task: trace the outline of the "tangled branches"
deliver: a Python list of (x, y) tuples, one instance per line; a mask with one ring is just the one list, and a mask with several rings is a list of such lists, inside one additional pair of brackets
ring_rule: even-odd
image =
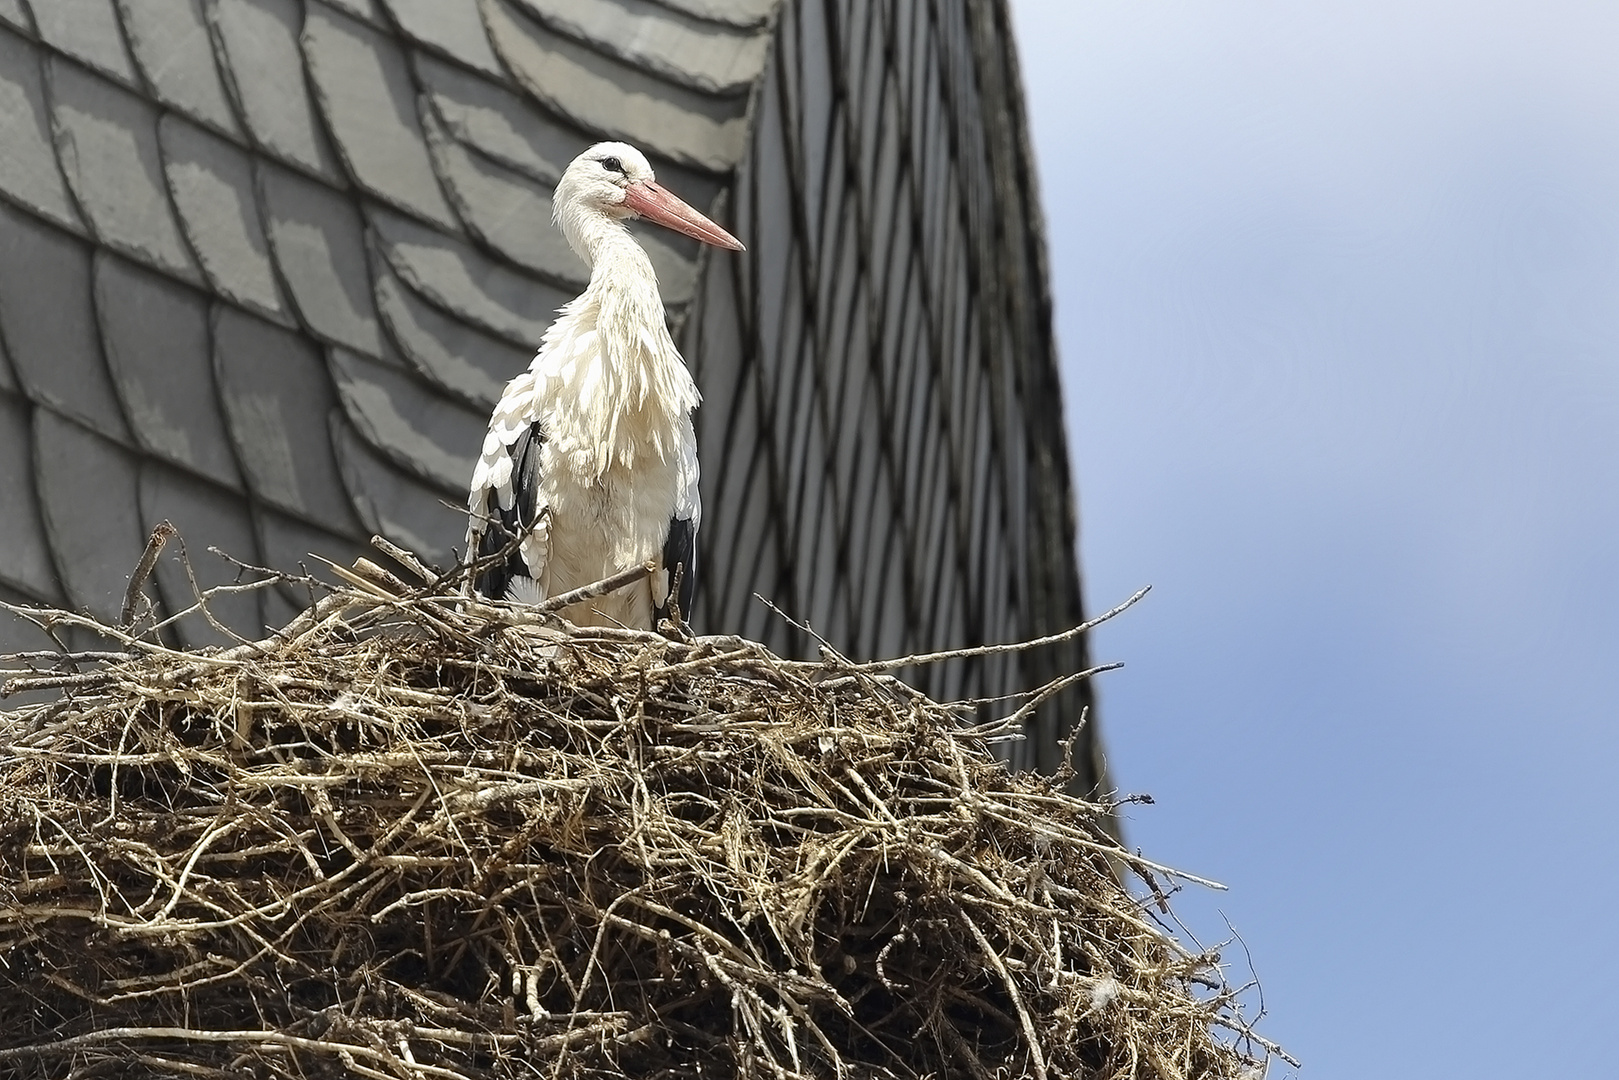
[(76, 671), (11, 671), (13, 688), (59, 686), (62, 699), (0, 715), (0, 1069), (4, 1074), (444, 1078), (496, 1076), (847, 1076), (1234, 1077), (1260, 1066), (1272, 1048), (1250, 1032), (1211, 955), (1188, 955), (1117, 880), (1122, 869), (1153, 883), (1169, 872), (1123, 850), (1101, 827), (1107, 808), (1075, 798), (1056, 780), (1010, 774), (983, 741), (1020, 723), (965, 728), (962, 710), (930, 702), (870, 664), (787, 662), (742, 639), (573, 629), (547, 616), (479, 604), (373, 572), (356, 574), (276, 637), (224, 651), (177, 652), (102, 626), (125, 650), (81, 655)]

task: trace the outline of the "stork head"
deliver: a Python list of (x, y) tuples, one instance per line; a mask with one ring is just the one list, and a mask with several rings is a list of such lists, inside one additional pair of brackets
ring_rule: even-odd
[(554, 217), (574, 248), (587, 256), (595, 224), (640, 217), (714, 246), (743, 251), (743, 245), (732, 235), (655, 182), (654, 173), (644, 154), (623, 142), (604, 142), (594, 145), (572, 161), (556, 187)]

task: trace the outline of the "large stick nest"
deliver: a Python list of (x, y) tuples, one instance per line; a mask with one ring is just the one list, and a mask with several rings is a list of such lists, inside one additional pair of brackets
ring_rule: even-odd
[[(36, 1076), (313, 1077), (873, 1076), (1234, 1077), (1260, 1070), (1273, 1048), (1251, 1033), (1213, 955), (1185, 951), (1157, 922), (1165, 871), (1122, 848), (1104, 828), (1110, 808), (1074, 797), (1058, 778), (1011, 774), (985, 741), (1014, 731), (1028, 711), (973, 729), (971, 710), (932, 703), (886, 674), (898, 665), (788, 662), (742, 639), (574, 629), (547, 615), (468, 603), (441, 588), (409, 589), (375, 571), (354, 575), (274, 638), (232, 649), (184, 652), (68, 612), (29, 612), (38, 622), (94, 628), (117, 646), (46, 671), (41, 655), (13, 658), (9, 690), (55, 686), (64, 696), (0, 716), (0, 1074)], [(1147, 884), (1143, 901), (1120, 884), (1121, 873)]]

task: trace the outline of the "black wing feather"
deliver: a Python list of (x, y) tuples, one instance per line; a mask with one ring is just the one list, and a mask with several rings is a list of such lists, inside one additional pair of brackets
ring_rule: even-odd
[[(697, 580), (696, 565), (696, 530), (691, 519), (673, 519), (663, 550), (663, 566), (668, 573), (671, 588), (679, 576), (678, 603), (681, 616), (685, 621), (690, 622)], [(665, 596), (654, 610), (654, 627), (670, 616), (669, 596)]]
[(514, 462), (512, 476), (515, 497), (511, 509), (501, 509), (497, 492), (491, 488), (486, 495), (484, 510), (489, 520), (480, 533), (475, 557), (481, 560), (511, 549), (504, 560), (481, 572), (475, 580), (474, 588), (478, 594), (493, 599), (505, 599), (513, 577), (534, 577), (514, 541), (528, 532), (536, 524), (541, 450), (546, 438), (539, 424), (535, 423), (522, 433), (508, 450)]

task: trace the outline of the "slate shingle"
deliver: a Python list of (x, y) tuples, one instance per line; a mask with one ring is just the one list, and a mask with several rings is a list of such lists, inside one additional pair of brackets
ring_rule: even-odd
[(341, 471), (358, 513), (367, 530), (410, 550), (429, 563), (447, 568), (454, 563), (453, 550), (465, 542), (466, 517), (444, 505), (442, 491), (427, 485), (389, 461), (355, 432), (340, 415), (333, 420), (333, 438)]
[(217, 65), (203, 7), (204, 0), (119, 0), (126, 35), (144, 77), (160, 100), (235, 138), (246, 138), (229, 102)]
[(651, 148), (672, 159), (717, 173), (730, 169), (741, 158), (747, 133), (745, 120), (746, 96), (715, 98), (657, 77), (624, 62), (603, 55), (516, 12), (505, 0), (480, 0), (496, 50), (527, 91), (586, 129), (632, 142), (643, 149)]
[(213, 319), (214, 362), (227, 426), (251, 490), (262, 499), (340, 531), (356, 532), (358, 526), (336, 470), (326, 416), (337, 405), (326, 363), (319, 350), (305, 338), (225, 305), (215, 305)]
[[(141, 469), (139, 501), (143, 522), (151, 524), (168, 519), (177, 529), (198, 587), (204, 590), (236, 580), (236, 567), (208, 550), (212, 545), (240, 560), (261, 565), (249, 510), (242, 499), (157, 463), (148, 461)], [(174, 615), (195, 603), (195, 594), (180, 556), (181, 546), (171, 539), (157, 564), (154, 576), (167, 611)], [(258, 597), (254, 592), (220, 594), (208, 601), (211, 614), (241, 636), (256, 639), (262, 635), (262, 618)], [(236, 644), (234, 640), (216, 631), (199, 612), (175, 623), (179, 639), (187, 646)]]
[(218, 34), (220, 68), (227, 86), (256, 142), (272, 155), (341, 186), (345, 179), (323, 130), (305, 79), (304, 59), (297, 40), (303, 23), (303, 7), (295, 0), (212, 0), (210, 15)]
[(103, 619), (118, 618), (127, 581), (144, 547), (146, 536), (136, 499), (137, 482), (136, 457), (122, 447), (45, 408), (35, 409), (33, 434), (38, 496), (45, 530), (68, 601), (75, 607), (87, 608)]
[(423, 45), (440, 51), (467, 65), (497, 76), (505, 75), (489, 43), (477, 6), (477, 0), (384, 0), (403, 32)]
[[(34, 623), (5, 611), (0, 611), (0, 653), (35, 651), (59, 651), (61, 646)], [(5, 709), (17, 709), (28, 705), (49, 703), (58, 699), (62, 692), (52, 688), (15, 693), (5, 698), (3, 702)], [(0, 601), (28, 607), (41, 603), (43, 599), (8, 587), (0, 582)], [(53, 597), (51, 603), (59, 603), (59, 597)]]
[(697, 17), (740, 27), (763, 27), (781, 0), (657, 0), (659, 2)]
[(515, 262), (581, 286), (586, 279), (585, 268), (552, 221), (553, 203), (550, 190), (528, 176), (482, 157), (452, 138), (430, 108), (423, 119), (434, 162), (461, 219), (478, 239)]
[(485, 333), (431, 305), (407, 287), (384, 261), (378, 268), (375, 287), (378, 308), (400, 348), (419, 373), (451, 393), (483, 409), (493, 409), (507, 381), (528, 367), (534, 349), (525, 349)]
[(109, 369), (137, 441), (152, 453), (231, 487), (241, 489), (242, 483), (221, 418), (212, 369), (206, 296), (103, 251), (95, 259), (95, 306)]
[(0, 192), (23, 206), (76, 230), (83, 229), (58, 164), (50, 125), (38, 47), (0, 28)]
[(291, 317), (271, 263), (268, 244), (258, 210), (250, 156), (236, 146), (173, 114), (167, 114), (159, 121), (159, 140), (165, 166), (165, 175), (185, 234), (213, 289), (237, 303), (290, 325)]
[(319, 2), (357, 17), (378, 26), (387, 27), (387, 20), (376, 0), (319, 0)]
[(31, 396), (116, 438), (127, 438), (127, 428), (104, 364), (91, 301), (90, 248), (68, 234), (0, 202), (0, 323), (17, 380)]
[(349, 172), (363, 188), (386, 202), (447, 228), (456, 229), (456, 220), (442, 193), (428, 157), (416, 108), (416, 93), (398, 45), (363, 23), (317, 6), (309, 10), (302, 39), (317, 97)]
[(538, 0), (518, 0), (524, 9), (553, 29), (606, 51), (624, 61), (697, 90), (723, 94), (745, 93), (764, 65), (771, 42), (761, 27), (742, 29), (699, 18), (656, 0), (571, 0), (563, 4)]
[(384, 256), (405, 283), (434, 303), (519, 344), (534, 347), (558, 310), (573, 294), (538, 282), (496, 263), (467, 244), (430, 229), (400, 215), (376, 207), (367, 215), (379, 238)]
[(332, 373), (347, 417), (367, 441), (400, 465), (453, 498), (464, 494), (487, 429), (487, 415), (445, 398), (410, 375), (343, 349), (333, 349), (330, 356)]
[(492, 158), (554, 186), (573, 157), (591, 143), (591, 136), (537, 108), (534, 104), (502, 86), (424, 54), (415, 54), (413, 67), (438, 118), (454, 137), (475, 147)]
[(378, 357), (384, 355), (384, 345), (372, 298), (361, 220), (352, 202), (323, 185), (261, 160), (258, 173), (271, 249), (302, 320), (319, 336)]
[[(0, 611), (0, 653), (58, 650), (59, 645), (34, 623), (4, 611)], [(60, 690), (35, 690), (7, 697), (4, 704), (8, 710), (54, 699), (60, 695)], [(26, 607), (40, 602), (38, 598), (0, 584), (0, 600)]]
[(56, 577), (42, 525), (35, 489), (30, 432), (30, 410), (26, 402), (9, 394), (0, 394), (0, 579), (39, 598), (57, 597)]
[(202, 276), (182, 236), (163, 179), (156, 129), (157, 110), (146, 101), (92, 74), (74, 63), (52, 57), (46, 68), (52, 97), (56, 143), (65, 176), (99, 240), (149, 264), (201, 284)]
[(124, 41), (112, 0), (36, 0), (31, 5), (38, 33), (44, 41), (130, 86), (137, 85), (135, 70)]
[[(265, 565), (294, 573), (302, 566), (319, 577), (324, 568), (309, 556), (318, 555), (344, 566), (352, 565), (355, 558), (363, 554), (374, 557), (375, 553), (354, 538), (358, 533), (357, 527), (346, 536), (261, 506), (255, 510), (254, 523)], [(280, 626), (317, 599), (294, 586), (285, 586), (266, 593), (264, 603), (267, 626)], [(292, 604), (290, 609), (271, 600), (276, 594)]]

